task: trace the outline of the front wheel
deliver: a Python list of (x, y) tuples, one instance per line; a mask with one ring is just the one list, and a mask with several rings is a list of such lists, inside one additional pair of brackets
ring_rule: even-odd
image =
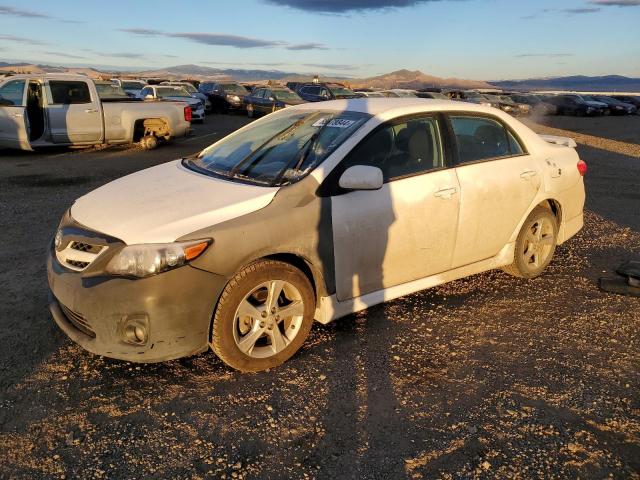
[(263, 260), (249, 265), (235, 275), (222, 292), (214, 315), (211, 347), (220, 359), (228, 365), (241, 371), (260, 371), (280, 365), (296, 353), (303, 344), (312, 326), (315, 307), (315, 299), (313, 289), (308, 279), (301, 271), (286, 263), (272, 260)]
[(504, 271), (514, 276), (524, 278), (535, 278), (541, 274), (551, 261), (556, 247), (558, 230), (556, 218), (551, 210), (543, 207), (536, 207), (527, 218), (516, 240), (514, 262), (510, 265), (503, 268)]

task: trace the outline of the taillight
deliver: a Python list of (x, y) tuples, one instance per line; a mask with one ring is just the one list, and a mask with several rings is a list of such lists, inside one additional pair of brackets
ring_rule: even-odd
[(192, 120), (192, 112), (191, 107), (187, 106), (185, 107), (184, 108), (184, 117), (185, 121), (191, 122)]
[(587, 163), (580, 159), (577, 164), (577, 168), (581, 176), (583, 176), (586, 174), (587, 170)]

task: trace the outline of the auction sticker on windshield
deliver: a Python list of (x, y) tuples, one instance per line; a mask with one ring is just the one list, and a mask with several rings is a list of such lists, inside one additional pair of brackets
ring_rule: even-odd
[(354, 120), (350, 120), (341, 118), (336, 118), (332, 119), (327, 123), (327, 118), (322, 118), (311, 125), (314, 127), (322, 127), (326, 124), (327, 127), (342, 128), (348, 128), (352, 126), (355, 122)]

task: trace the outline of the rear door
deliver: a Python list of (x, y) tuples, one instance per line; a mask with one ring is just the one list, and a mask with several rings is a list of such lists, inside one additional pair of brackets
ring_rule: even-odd
[(539, 162), (527, 152), (519, 139), (502, 121), (495, 117), (473, 114), (462, 113), (448, 115), (454, 136), (457, 153), (456, 173), (461, 188), (460, 213), (456, 247), (453, 259), (453, 268), (458, 267), (493, 257), (505, 246), (532, 204), (542, 185), (542, 172)]
[(29, 140), (29, 128), (26, 109), (26, 85), (27, 81), (23, 79), (7, 81), (0, 88), (0, 147), (27, 150), (32, 150)]
[(47, 101), (47, 112), (51, 136), (54, 143), (69, 144), (95, 143), (102, 140), (103, 130), (103, 124), (99, 99), (91, 91), (87, 82), (83, 80), (50, 80), (46, 83)]

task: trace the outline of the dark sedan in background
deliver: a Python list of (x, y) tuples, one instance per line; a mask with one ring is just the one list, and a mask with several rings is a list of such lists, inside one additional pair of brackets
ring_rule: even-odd
[(252, 118), (256, 115), (270, 113), (288, 106), (300, 104), (306, 102), (298, 94), (285, 87), (255, 87), (251, 94), (244, 97), (244, 102), (248, 117)]
[(640, 114), (640, 96), (626, 95), (615, 95), (611, 98), (614, 98), (623, 102), (631, 104), (638, 108)]
[(228, 113), (233, 110), (243, 110), (244, 106), (243, 97), (248, 94), (247, 89), (238, 83), (232, 82), (204, 82), (199, 85), (198, 90), (209, 97), (212, 105), (212, 111), (217, 112)]
[(341, 84), (335, 83), (309, 83), (299, 85), (296, 93), (303, 99), (310, 102), (327, 101), (327, 100), (344, 99), (357, 98), (358, 96), (355, 92)]
[(552, 96), (545, 97), (545, 101), (549, 102), (557, 107), (557, 113), (560, 115), (587, 116), (593, 116), (604, 115), (604, 109), (588, 104), (575, 95), (554, 95)]
[(633, 115), (637, 113), (638, 109), (637, 107), (630, 103), (627, 103), (611, 97), (607, 96), (596, 95), (592, 95), (588, 97), (598, 101), (607, 104), (612, 115)]

